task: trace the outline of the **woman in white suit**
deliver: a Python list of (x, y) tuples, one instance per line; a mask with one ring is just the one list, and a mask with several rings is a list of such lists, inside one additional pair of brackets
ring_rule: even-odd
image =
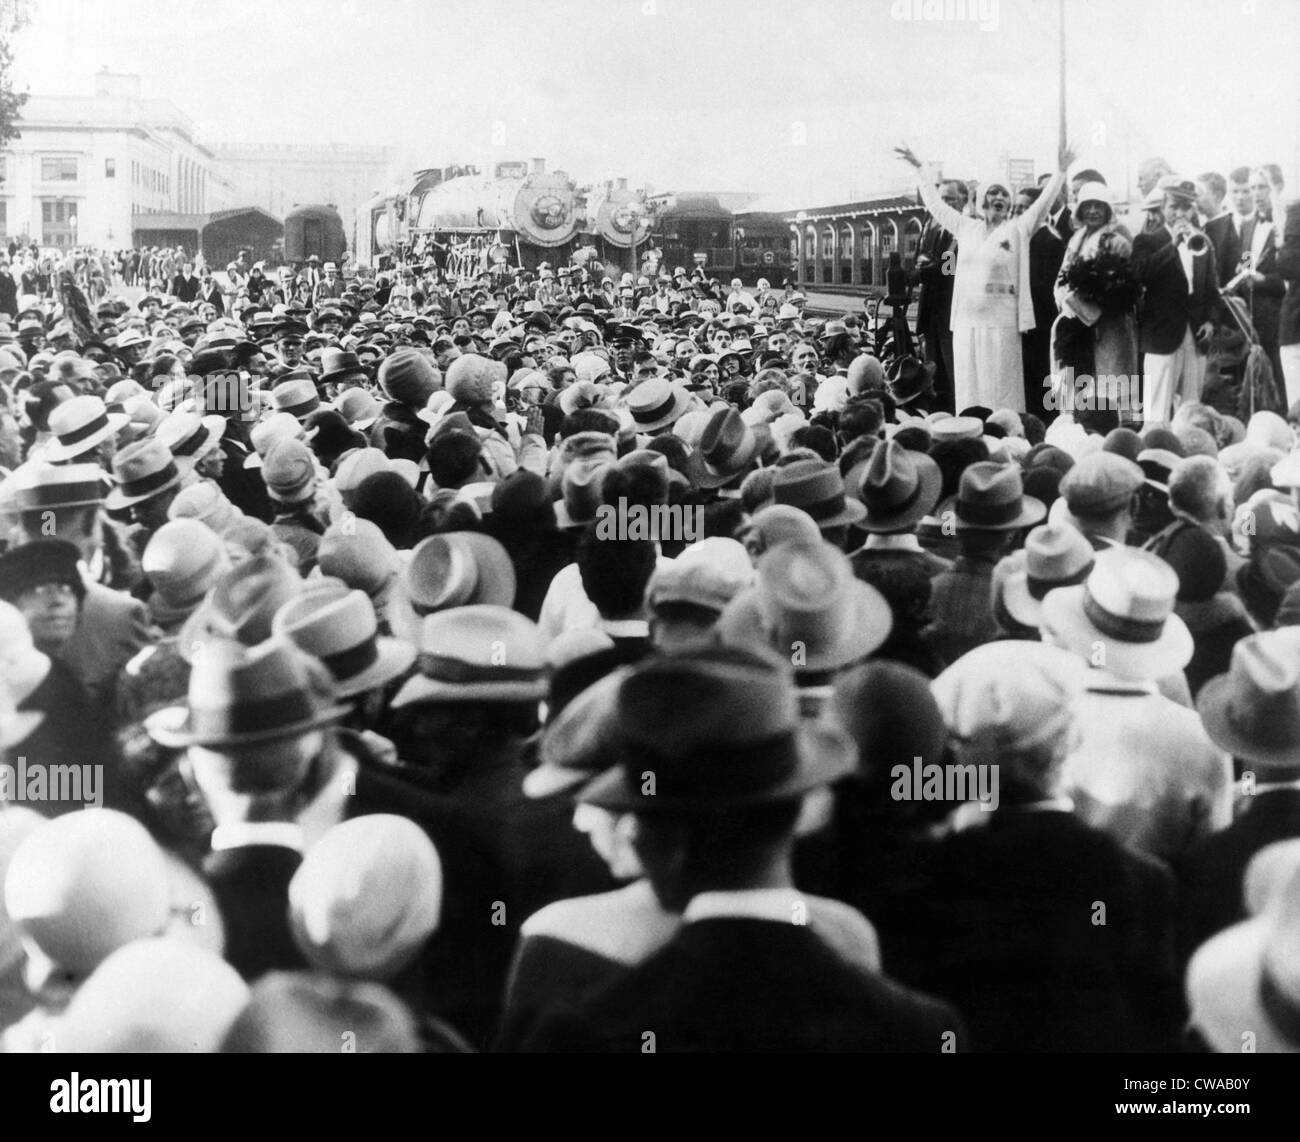
[[(958, 247), (951, 317), (954, 381), (957, 410), (971, 406), (1026, 411), (1024, 392), (1020, 334), (1035, 327), (1028, 268), (1029, 240), (1059, 192), (1074, 154), (1067, 146), (1059, 154), (1059, 169), (1033, 204), (1019, 217), (1011, 217), (1012, 196), (1005, 187), (995, 184), (985, 190), (982, 217), (965, 216), (943, 202), (934, 186), (923, 183), (918, 187), (922, 201), (937, 222), (956, 237)], [(898, 155), (919, 170), (922, 164), (909, 148), (896, 148)]]

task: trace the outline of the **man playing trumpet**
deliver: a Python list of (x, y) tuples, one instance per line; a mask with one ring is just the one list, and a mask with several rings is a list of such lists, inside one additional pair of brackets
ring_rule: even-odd
[(1143, 355), (1145, 421), (1169, 421), (1179, 404), (1200, 400), (1210, 340), (1214, 330), (1214, 314), (1219, 303), (1217, 275), (1212, 243), (1196, 225), (1196, 187), (1192, 181), (1169, 175), (1158, 183), (1164, 195), (1162, 227), (1139, 234), (1134, 240), (1132, 262), (1134, 274), (1145, 289), (1139, 331), (1140, 349)]

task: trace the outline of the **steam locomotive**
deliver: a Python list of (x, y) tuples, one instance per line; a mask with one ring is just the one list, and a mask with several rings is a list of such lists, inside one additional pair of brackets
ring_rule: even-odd
[(369, 265), (430, 259), (457, 276), (508, 266), (536, 269), (541, 263), (565, 264), (577, 253), (595, 249), (595, 256), (608, 265), (631, 269), (634, 247), (644, 244), (650, 233), (650, 218), (643, 194), (628, 189), (625, 181), (592, 190), (581, 188), (562, 171), (548, 172), (544, 160), (496, 163), (489, 177), (472, 167), (419, 170), (410, 189), (377, 195), (358, 208), (356, 245), (359, 261)]

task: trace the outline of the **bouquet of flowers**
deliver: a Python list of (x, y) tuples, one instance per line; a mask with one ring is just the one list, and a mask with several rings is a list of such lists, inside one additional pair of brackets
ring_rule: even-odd
[(1117, 253), (1103, 250), (1093, 257), (1074, 261), (1064, 273), (1064, 282), (1081, 300), (1092, 303), (1104, 313), (1121, 313), (1131, 310), (1141, 297), (1141, 287), (1134, 276), (1129, 259)]

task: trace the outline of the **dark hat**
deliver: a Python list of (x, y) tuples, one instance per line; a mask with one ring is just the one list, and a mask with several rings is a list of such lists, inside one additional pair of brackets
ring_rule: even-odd
[(427, 355), (414, 348), (402, 348), (387, 357), (379, 366), (378, 379), (380, 387), (390, 400), (413, 407), (423, 407), (432, 393), (441, 387), (442, 379), (439, 370)]
[(1118, 427), (1111, 430), (1106, 436), (1102, 446), (1103, 451), (1117, 454), (1129, 460), (1137, 462), (1139, 454), (1146, 446), (1137, 432), (1130, 428), (1124, 427)]
[(744, 422), (738, 410), (731, 406), (714, 411), (703, 429), (696, 452), (692, 454), (691, 477), (700, 488), (715, 488), (725, 486), (749, 470), (759, 453), (759, 441), (752, 428)]
[[(254, 647), (222, 640), (211, 642), (192, 661), (187, 706), (164, 709), (146, 719), (146, 732), (161, 744), (174, 749), (197, 745), (221, 749), (290, 738), (338, 720), (347, 710), (335, 701), (333, 686), (322, 665), (284, 638), (275, 638)], [(243, 789), (268, 791), (292, 785), (298, 774), (283, 763), (275, 768), (241, 774)]]
[(905, 405), (933, 389), (935, 378), (933, 367), (928, 366), (913, 356), (908, 355), (898, 359), (890, 368), (887, 375), (890, 392), (897, 406)]
[(775, 470), (773, 478), (774, 503), (789, 505), (803, 510), (823, 529), (859, 522), (866, 516), (866, 510), (860, 502), (846, 497), (844, 480), (837, 466), (822, 460), (807, 459), (795, 461)]
[(926, 454), (907, 450), (892, 439), (878, 443), (870, 458), (850, 471), (845, 482), (867, 510), (866, 518), (856, 525), (867, 531), (883, 533), (899, 531), (913, 526), (933, 509), (941, 493), (943, 475), (936, 462)]
[(941, 513), (954, 512), (958, 530), (973, 529), (998, 531), (1015, 530), (1036, 524), (1044, 518), (1046, 510), (1042, 502), (1024, 495), (1022, 475), (1017, 467), (982, 461), (970, 465), (962, 472), (958, 494), (945, 502)]
[(1206, 682), (1197, 696), (1196, 708), (1212, 741), (1238, 758), (1265, 767), (1300, 768), (1300, 633), (1294, 628), (1283, 628), (1241, 638), (1233, 647), (1229, 671)]
[(12, 603), (24, 592), (34, 587), (51, 583), (64, 583), (71, 586), (79, 602), (85, 598), (86, 590), (78, 565), (80, 554), (76, 546), (66, 540), (50, 539), (37, 539), (9, 550), (0, 556), (0, 598)]
[(588, 785), (578, 800), (613, 810), (644, 813), (711, 810), (797, 799), (807, 791), (835, 781), (853, 771), (856, 758), (846, 733), (828, 724), (801, 721), (788, 667), (774, 655), (756, 648), (719, 647), (651, 661), (631, 672), (618, 688), (614, 753), (620, 764)]

